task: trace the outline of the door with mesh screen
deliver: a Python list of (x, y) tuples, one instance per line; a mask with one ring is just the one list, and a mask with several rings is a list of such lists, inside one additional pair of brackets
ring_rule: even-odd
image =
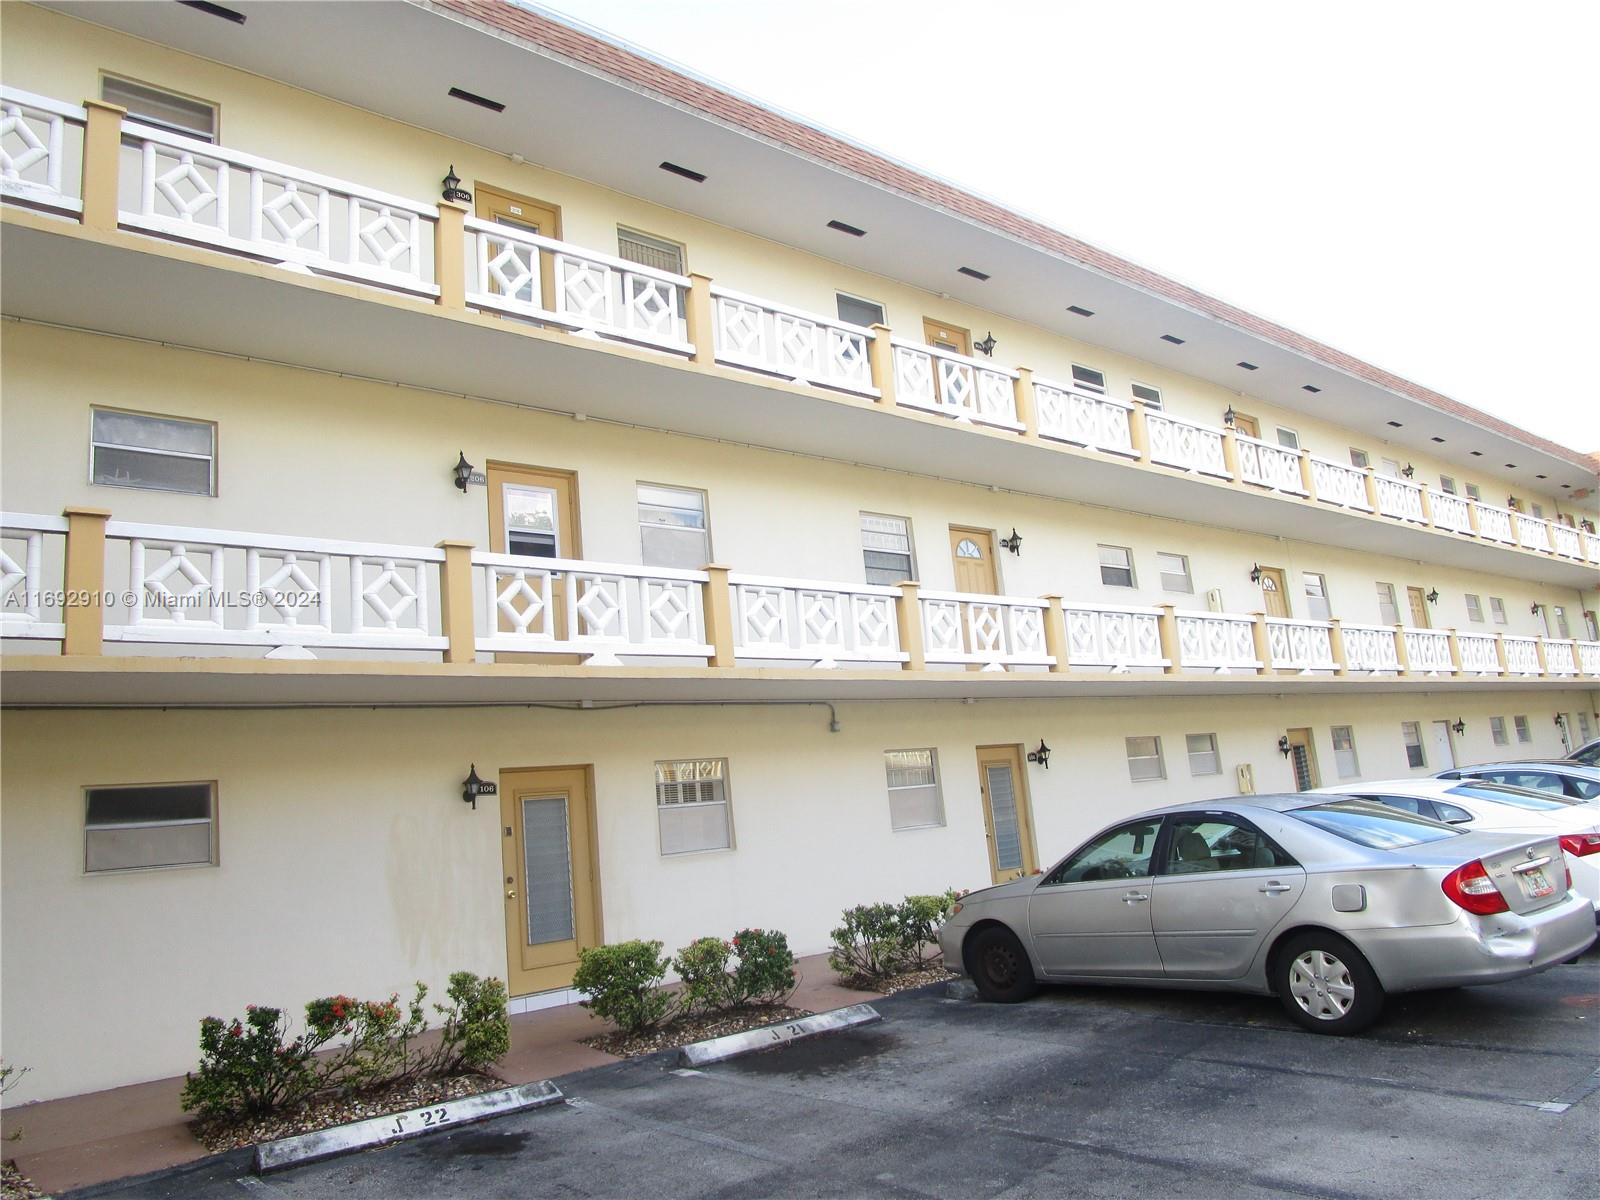
[(570, 985), (580, 950), (599, 944), (601, 936), (596, 888), (595, 828), (589, 767), (567, 767), (508, 771), (501, 774), (501, 808), (509, 990), (515, 996)]

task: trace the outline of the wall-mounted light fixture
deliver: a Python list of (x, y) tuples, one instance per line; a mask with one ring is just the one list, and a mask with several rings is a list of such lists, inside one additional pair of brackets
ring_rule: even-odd
[(1253, 584), (1260, 584), (1262, 577), (1262, 570), (1257, 562), (1252, 567), (1249, 578)]
[(1411, 479), (1415, 473), (1415, 468), (1409, 461), (1401, 471), (1401, 475), (1407, 479)]
[(1042, 738), (1037, 750), (1027, 752), (1027, 762), (1036, 763), (1047, 770), (1051, 751)]
[(1554, 715), (1554, 724), (1559, 728), (1565, 729), (1565, 721), (1564, 714), (1558, 713)]
[(458, 461), (453, 470), (455, 486), (464, 493), (466, 493), (474, 468), (464, 457), (464, 451), (458, 451)]
[(1531, 606), (1530, 611), (1531, 615), (1538, 616), (1541, 614), (1542, 608), (1542, 604), (1539, 602), (1534, 602)]
[(1465, 733), (1465, 724), (1463, 719), (1458, 718), (1451, 728), (1459, 736)]
[(974, 349), (986, 356), (992, 357), (996, 344), (996, 340), (990, 330), (985, 339), (974, 343)]
[(1230, 429), (1234, 428), (1237, 416), (1236, 412), (1230, 404), (1223, 414), (1223, 421), (1225, 426)]
[(443, 187), (442, 198), (447, 201), (455, 201), (465, 203), (471, 203), (473, 198), (471, 193), (460, 188), (461, 181), (454, 171), (452, 163), (448, 172), (442, 181)]
[(1000, 539), (998, 544), (1015, 555), (1020, 556), (1021, 537), (1014, 526), (1010, 537)]
[(1507, 507), (1515, 509), (1519, 506), (1520, 502), (1518, 498), (1513, 495), (1508, 495), (1507, 500)]
[(1277, 743), (1277, 747), (1280, 753), (1286, 758), (1290, 755), (1291, 751), (1289, 739), (1286, 734), (1280, 736)]
[(464, 802), (470, 803), (475, 811), (477, 798), (481, 796), (492, 796), (497, 794), (497, 783), (486, 781), (477, 776), (474, 763), (469, 768), (469, 775), (463, 782), (463, 788), (462, 797)]
[(1427, 601), (1431, 604), (1437, 604), (1440, 594), (1435, 587), (1426, 594)]

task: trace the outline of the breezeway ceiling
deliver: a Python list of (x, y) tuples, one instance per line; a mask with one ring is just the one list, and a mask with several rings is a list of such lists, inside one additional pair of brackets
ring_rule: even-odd
[[(56, 2), (47, 7), (279, 80), (669, 206), (1219, 384), (1472, 469), (1561, 494), (1594, 486), (1593, 474), (1558, 457), (1371, 384), (1084, 266), (856, 176), (503, 34), (487, 32), (452, 14), (413, 3), (328, 0), (312, 5), (235, 0), (229, 6), (248, 18), (242, 25), (167, 0)], [(447, 96), (452, 85), (485, 95), (506, 105), (500, 114)], [(708, 176), (699, 184), (658, 169), (662, 160), (682, 163)], [(836, 218), (869, 231), (859, 239), (826, 228)], [(956, 272), (966, 264), (992, 276), (982, 283)], [(306, 37), (307, 13), (315, 13), (316, 37)], [(1090, 309), (1092, 319), (1070, 314), (1068, 304)], [(1165, 332), (1187, 339), (1180, 347), (1161, 340)], [(1254, 372), (1235, 366), (1241, 359), (1258, 365)]]

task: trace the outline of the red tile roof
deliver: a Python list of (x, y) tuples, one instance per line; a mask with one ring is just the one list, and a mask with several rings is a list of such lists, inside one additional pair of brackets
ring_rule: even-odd
[(501, 0), (431, 0), (432, 6), (463, 16), (615, 77), (909, 197), (939, 207), (1073, 261), (1358, 378), (1561, 459), (1592, 473), (1597, 469), (1594, 458), (1558, 444), (1175, 281), (1062, 232), (879, 155), (550, 18)]

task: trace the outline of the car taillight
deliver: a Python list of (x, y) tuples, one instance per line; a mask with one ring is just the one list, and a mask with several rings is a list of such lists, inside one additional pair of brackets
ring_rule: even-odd
[(1583, 857), (1600, 853), (1600, 834), (1590, 833), (1561, 835), (1559, 839), (1561, 847), (1565, 852), (1575, 857)]
[(1509, 907), (1480, 861), (1475, 860), (1453, 870), (1441, 882), (1442, 891), (1450, 900), (1465, 910), (1480, 915), (1491, 915), (1509, 911)]

